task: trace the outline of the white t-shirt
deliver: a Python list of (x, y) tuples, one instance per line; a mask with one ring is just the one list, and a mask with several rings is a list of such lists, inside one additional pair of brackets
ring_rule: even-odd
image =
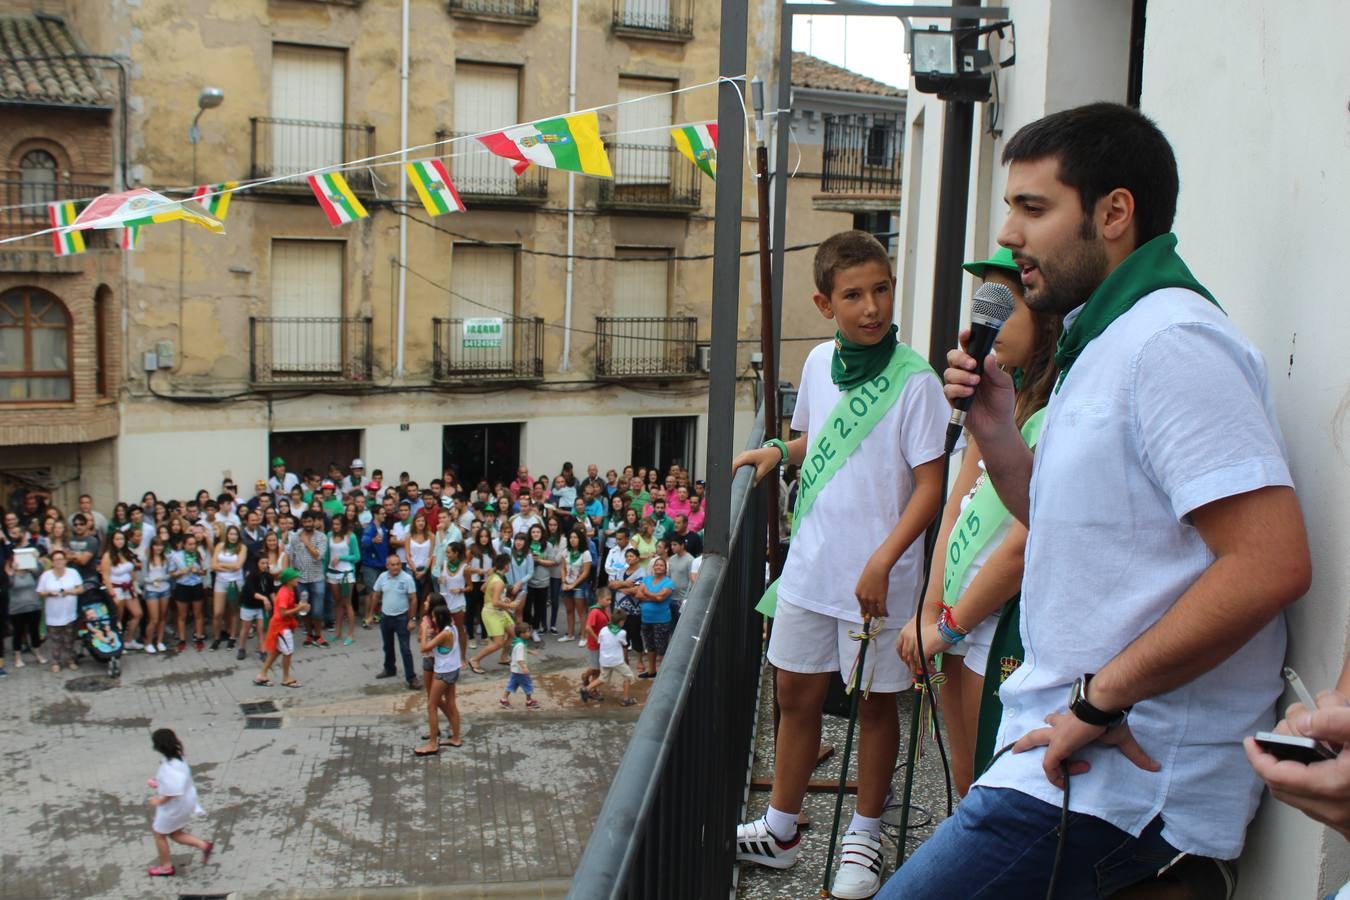
[(395, 542), (403, 542), (396, 552), (400, 559), (406, 567), (408, 562), (406, 542), (411, 528), (411, 520), (403, 522), (397, 522), (391, 527), (390, 534), (391, 540)]
[(446, 601), (447, 607), (452, 613), (466, 608), (466, 597), (462, 592), (466, 585), (465, 572), (465, 565), (462, 561), (453, 574), (450, 571), (448, 565), (443, 569), (439, 577), (439, 586), (440, 592)]
[(625, 554), (627, 548), (620, 548), (616, 545), (608, 551), (605, 561), (605, 571), (610, 581), (621, 580), (627, 564)]
[(526, 670), (526, 646), (524, 642), (513, 642), (513, 646), (510, 654), (510, 672), (516, 674), (524, 674)]
[(407, 549), (412, 567), (423, 570), (429, 566), (434, 542), (429, 538), (420, 542), (414, 539), (408, 540)]
[(188, 765), (182, 759), (165, 759), (156, 773), (157, 793), (170, 799), (156, 808), (153, 829), (156, 833), (168, 835), (187, 827), (193, 819), (205, 814), (198, 801), (198, 797)]
[[(914, 490), (913, 469), (943, 455), (945, 433), (951, 410), (936, 375), (930, 371), (911, 376), (896, 401), (829, 482), (820, 491), (808, 516), (794, 523), (795, 530), (779, 587), (779, 597), (797, 606), (853, 623), (862, 621), (854, 591), (865, 564), (899, 520)], [(814, 347), (804, 363), (792, 427), (813, 439), (842, 395), (830, 378), (833, 341)], [(896, 627), (912, 617), (922, 579), (923, 541), (915, 540), (891, 570), (887, 598), (890, 627)]]
[(450, 632), (456, 636), (455, 640), (448, 646), (442, 645), (437, 646), (433, 652), (433, 671), (437, 674), (447, 674), (462, 668), (456, 628), (452, 625), (445, 628), (444, 631)]
[[(1063, 711), (1073, 680), (1103, 667), (1164, 616), (1215, 560), (1189, 516), (1198, 507), (1261, 488), (1292, 484), (1264, 360), (1218, 308), (1192, 292), (1174, 287), (1147, 294), (1088, 345), (1050, 400), (1033, 464), (1020, 624), (1026, 660), (999, 689), (1005, 709), (996, 747), (1043, 726), (1046, 714)], [(1242, 738), (1273, 725), (1286, 644), (1285, 617), (1277, 615), (1223, 662), (1183, 685), (1135, 704), (1128, 721), (1141, 748), (1164, 766), (1158, 774), (1139, 769), (1116, 749), (1092, 744), (1077, 753), (1092, 769), (1073, 778), (1071, 806), (1135, 835), (1160, 813), (1164, 839), (1179, 851), (1223, 859), (1237, 858), (1264, 786), (1246, 761)], [(1002, 755), (978, 781), (986, 787), (1009, 787), (1056, 805), (1064, 798), (1042, 771), (1043, 749)]]
[(608, 626), (602, 629), (598, 637), (599, 645), (599, 662), (602, 667), (610, 667), (620, 665), (624, 660), (624, 650), (628, 644), (628, 637), (625, 629), (620, 629), (616, 632)]
[(565, 584), (573, 583), (580, 577), (583, 567), (591, 563), (591, 557), (588, 550), (582, 550), (574, 563), (570, 558), (570, 550), (562, 550), (562, 567), (564, 571), (562, 577)]
[[(38, 580), (37, 591), (44, 598), (45, 622), (47, 626), (61, 626), (71, 624), (76, 619), (77, 601), (75, 592), (81, 588), (83, 582), (79, 574), (71, 568), (67, 568), (65, 572), (59, 579), (53, 570), (44, 571)], [(59, 597), (44, 596), (56, 591), (68, 592)]]

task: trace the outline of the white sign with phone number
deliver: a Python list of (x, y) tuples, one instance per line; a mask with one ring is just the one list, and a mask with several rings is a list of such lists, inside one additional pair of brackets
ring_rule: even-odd
[(464, 320), (463, 327), (463, 349), (496, 349), (502, 347), (504, 319), (499, 318), (469, 318)]

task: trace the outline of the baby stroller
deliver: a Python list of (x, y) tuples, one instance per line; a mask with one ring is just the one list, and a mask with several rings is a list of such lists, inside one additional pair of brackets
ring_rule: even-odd
[(120, 676), (120, 659), (123, 653), (123, 643), (114, 618), (106, 601), (99, 599), (81, 606), (78, 623), (78, 634), (84, 645), (96, 661), (107, 663), (109, 677), (115, 678)]

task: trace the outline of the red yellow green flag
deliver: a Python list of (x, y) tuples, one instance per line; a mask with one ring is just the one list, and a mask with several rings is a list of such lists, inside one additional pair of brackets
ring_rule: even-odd
[(235, 180), (223, 183), (200, 185), (195, 188), (191, 198), (202, 206), (206, 211), (218, 220), (224, 222), (233, 191), (239, 185)]
[(345, 179), (339, 172), (334, 171), (308, 176), (308, 181), (322, 209), (333, 227), (368, 217), (368, 212), (352, 192)]
[(503, 131), (478, 137), (478, 141), (494, 154), (514, 161), (513, 168), (518, 175), (532, 164), (607, 178), (614, 177), (598, 129), (598, 121), (595, 111), (511, 126)]
[(672, 128), (671, 134), (678, 150), (707, 175), (715, 180), (716, 176), (716, 162), (718, 131), (717, 122), (707, 122)]
[(443, 162), (439, 158), (406, 163), (405, 168), (411, 182), (428, 214), (434, 216), (455, 212), (464, 212), (465, 208)]
[[(86, 249), (83, 237), (79, 231), (67, 230), (57, 230), (52, 232), (54, 255), (59, 256), (73, 255), (83, 253)], [(48, 204), (49, 218), (51, 225), (54, 229), (61, 229), (74, 224), (77, 217), (75, 203), (71, 201), (58, 201)]]

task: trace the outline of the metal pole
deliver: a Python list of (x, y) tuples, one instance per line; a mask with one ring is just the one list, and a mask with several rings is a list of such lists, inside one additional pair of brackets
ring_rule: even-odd
[[(752, 98), (755, 117), (755, 146), (757, 179), (758, 247), (760, 275), (762, 376), (764, 387), (762, 401), (766, 437), (780, 437), (777, 396), (778, 374), (770, 244), (768, 151), (764, 141), (763, 114), (763, 83), (757, 76), (752, 82)], [(780, 497), (778, 471), (770, 473), (765, 492), (767, 515), (768, 559), (771, 579), (776, 579), (781, 572)]]
[[(719, 125), (718, 172), (716, 191), (707, 458), (705, 468), (711, 507), (705, 521), (705, 550), (726, 558), (730, 550), (731, 464), (734, 447), (734, 423), (736, 392), (736, 349), (739, 303), (742, 197), (745, 151), (740, 82), (724, 82), (719, 85), (718, 121)], [(747, 0), (721, 0), (719, 74), (733, 79), (744, 75), (746, 64), (747, 21)]]
[[(773, 321), (775, 341), (780, 341), (784, 278), (789, 147), (791, 123), (789, 110), (791, 103), (791, 49), (793, 37), (793, 14), (785, 8), (781, 13), (777, 81), (777, 100), (773, 125), (775, 145), (773, 196), (772, 263)], [(781, 436), (780, 429), (775, 427), (772, 436)], [(777, 392), (776, 382), (772, 387)]]

